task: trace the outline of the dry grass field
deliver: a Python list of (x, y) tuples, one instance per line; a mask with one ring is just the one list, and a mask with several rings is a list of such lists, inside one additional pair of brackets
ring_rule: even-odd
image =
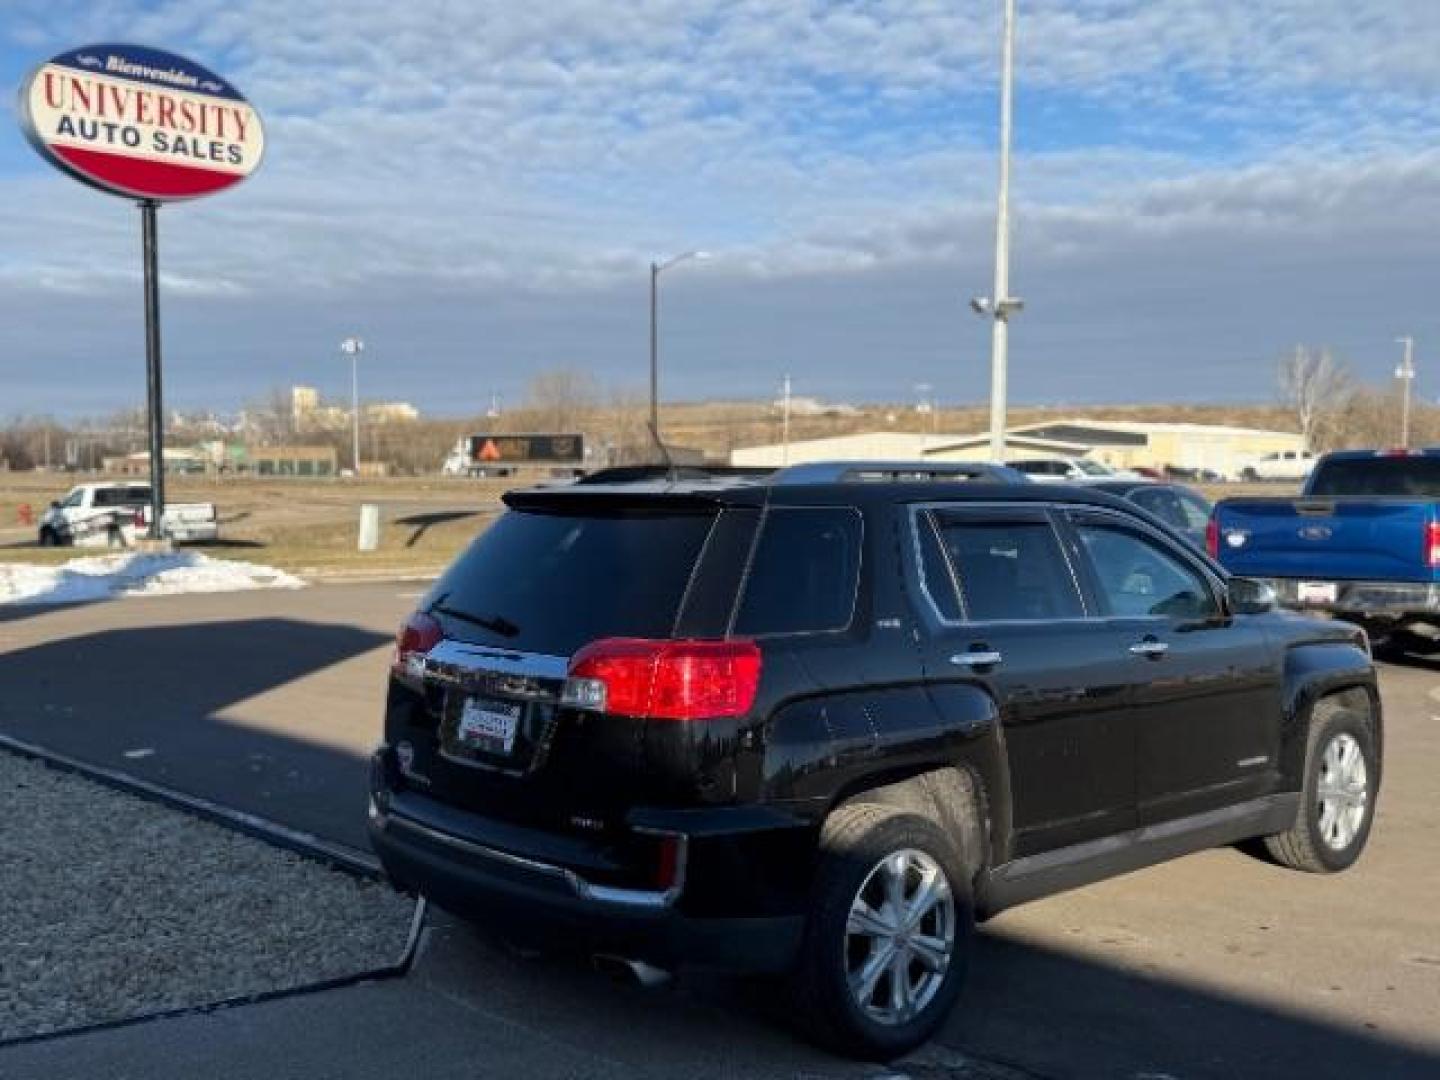
[[(206, 554), (261, 563), (301, 574), (426, 574), (443, 568), (498, 512), (502, 482), (434, 478), (379, 480), (213, 480), (174, 477), (166, 487), (169, 502), (214, 502), (220, 515), (221, 541), (200, 547)], [(52, 499), (62, 497), (71, 485), (99, 478), (82, 475), (17, 473), (0, 475), (0, 562), (61, 562), (78, 555), (105, 553), (95, 549), (44, 549), (33, 546), (35, 529), (20, 524), (21, 507), (28, 504), (37, 516)], [(380, 506), (382, 526), (379, 550), (372, 552), (357, 551), (359, 508), (367, 502)]]

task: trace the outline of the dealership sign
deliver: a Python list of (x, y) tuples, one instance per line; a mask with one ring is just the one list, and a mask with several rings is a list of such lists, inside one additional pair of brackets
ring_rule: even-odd
[(212, 194), (237, 184), (255, 170), (263, 156), (264, 138), (258, 114), (232, 84), (192, 60), (161, 50), (126, 44), (100, 44), (69, 50), (40, 65), (21, 87), (19, 105), (22, 124), (34, 147), (55, 166), (86, 183), (111, 193), (151, 201), (171, 201)]

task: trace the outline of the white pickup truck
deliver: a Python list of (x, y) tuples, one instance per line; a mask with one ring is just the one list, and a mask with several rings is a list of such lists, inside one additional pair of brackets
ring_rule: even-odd
[[(42, 546), (70, 545), (90, 547), (128, 547), (148, 530), (151, 489), (148, 484), (132, 482), (106, 482), (77, 485), (63, 499), (52, 503), (39, 520), (38, 542)], [(219, 534), (216, 506), (207, 502), (166, 505), (162, 522), (163, 535), (177, 542), (214, 541)]]

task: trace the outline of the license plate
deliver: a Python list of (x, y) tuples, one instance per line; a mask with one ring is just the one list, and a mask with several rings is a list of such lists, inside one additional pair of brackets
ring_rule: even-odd
[(514, 746), (521, 706), (466, 697), (456, 728), (455, 740), (458, 747), (464, 750), (509, 756)]
[(1335, 582), (1299, 582), (1297, 588), (1297, 599), (1302, 603), (1334, 603), (1338, 596), (1338, 588)]

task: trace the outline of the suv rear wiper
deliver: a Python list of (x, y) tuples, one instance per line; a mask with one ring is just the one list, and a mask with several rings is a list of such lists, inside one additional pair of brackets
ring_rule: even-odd
[(476, 615), (444, 606), (443, 602), (437, 602), (429, 607), (428, 611), (448, 616), (491, 631), (504, 637), (515, 637), (521, 629), (517, 625), (500, 615)]

